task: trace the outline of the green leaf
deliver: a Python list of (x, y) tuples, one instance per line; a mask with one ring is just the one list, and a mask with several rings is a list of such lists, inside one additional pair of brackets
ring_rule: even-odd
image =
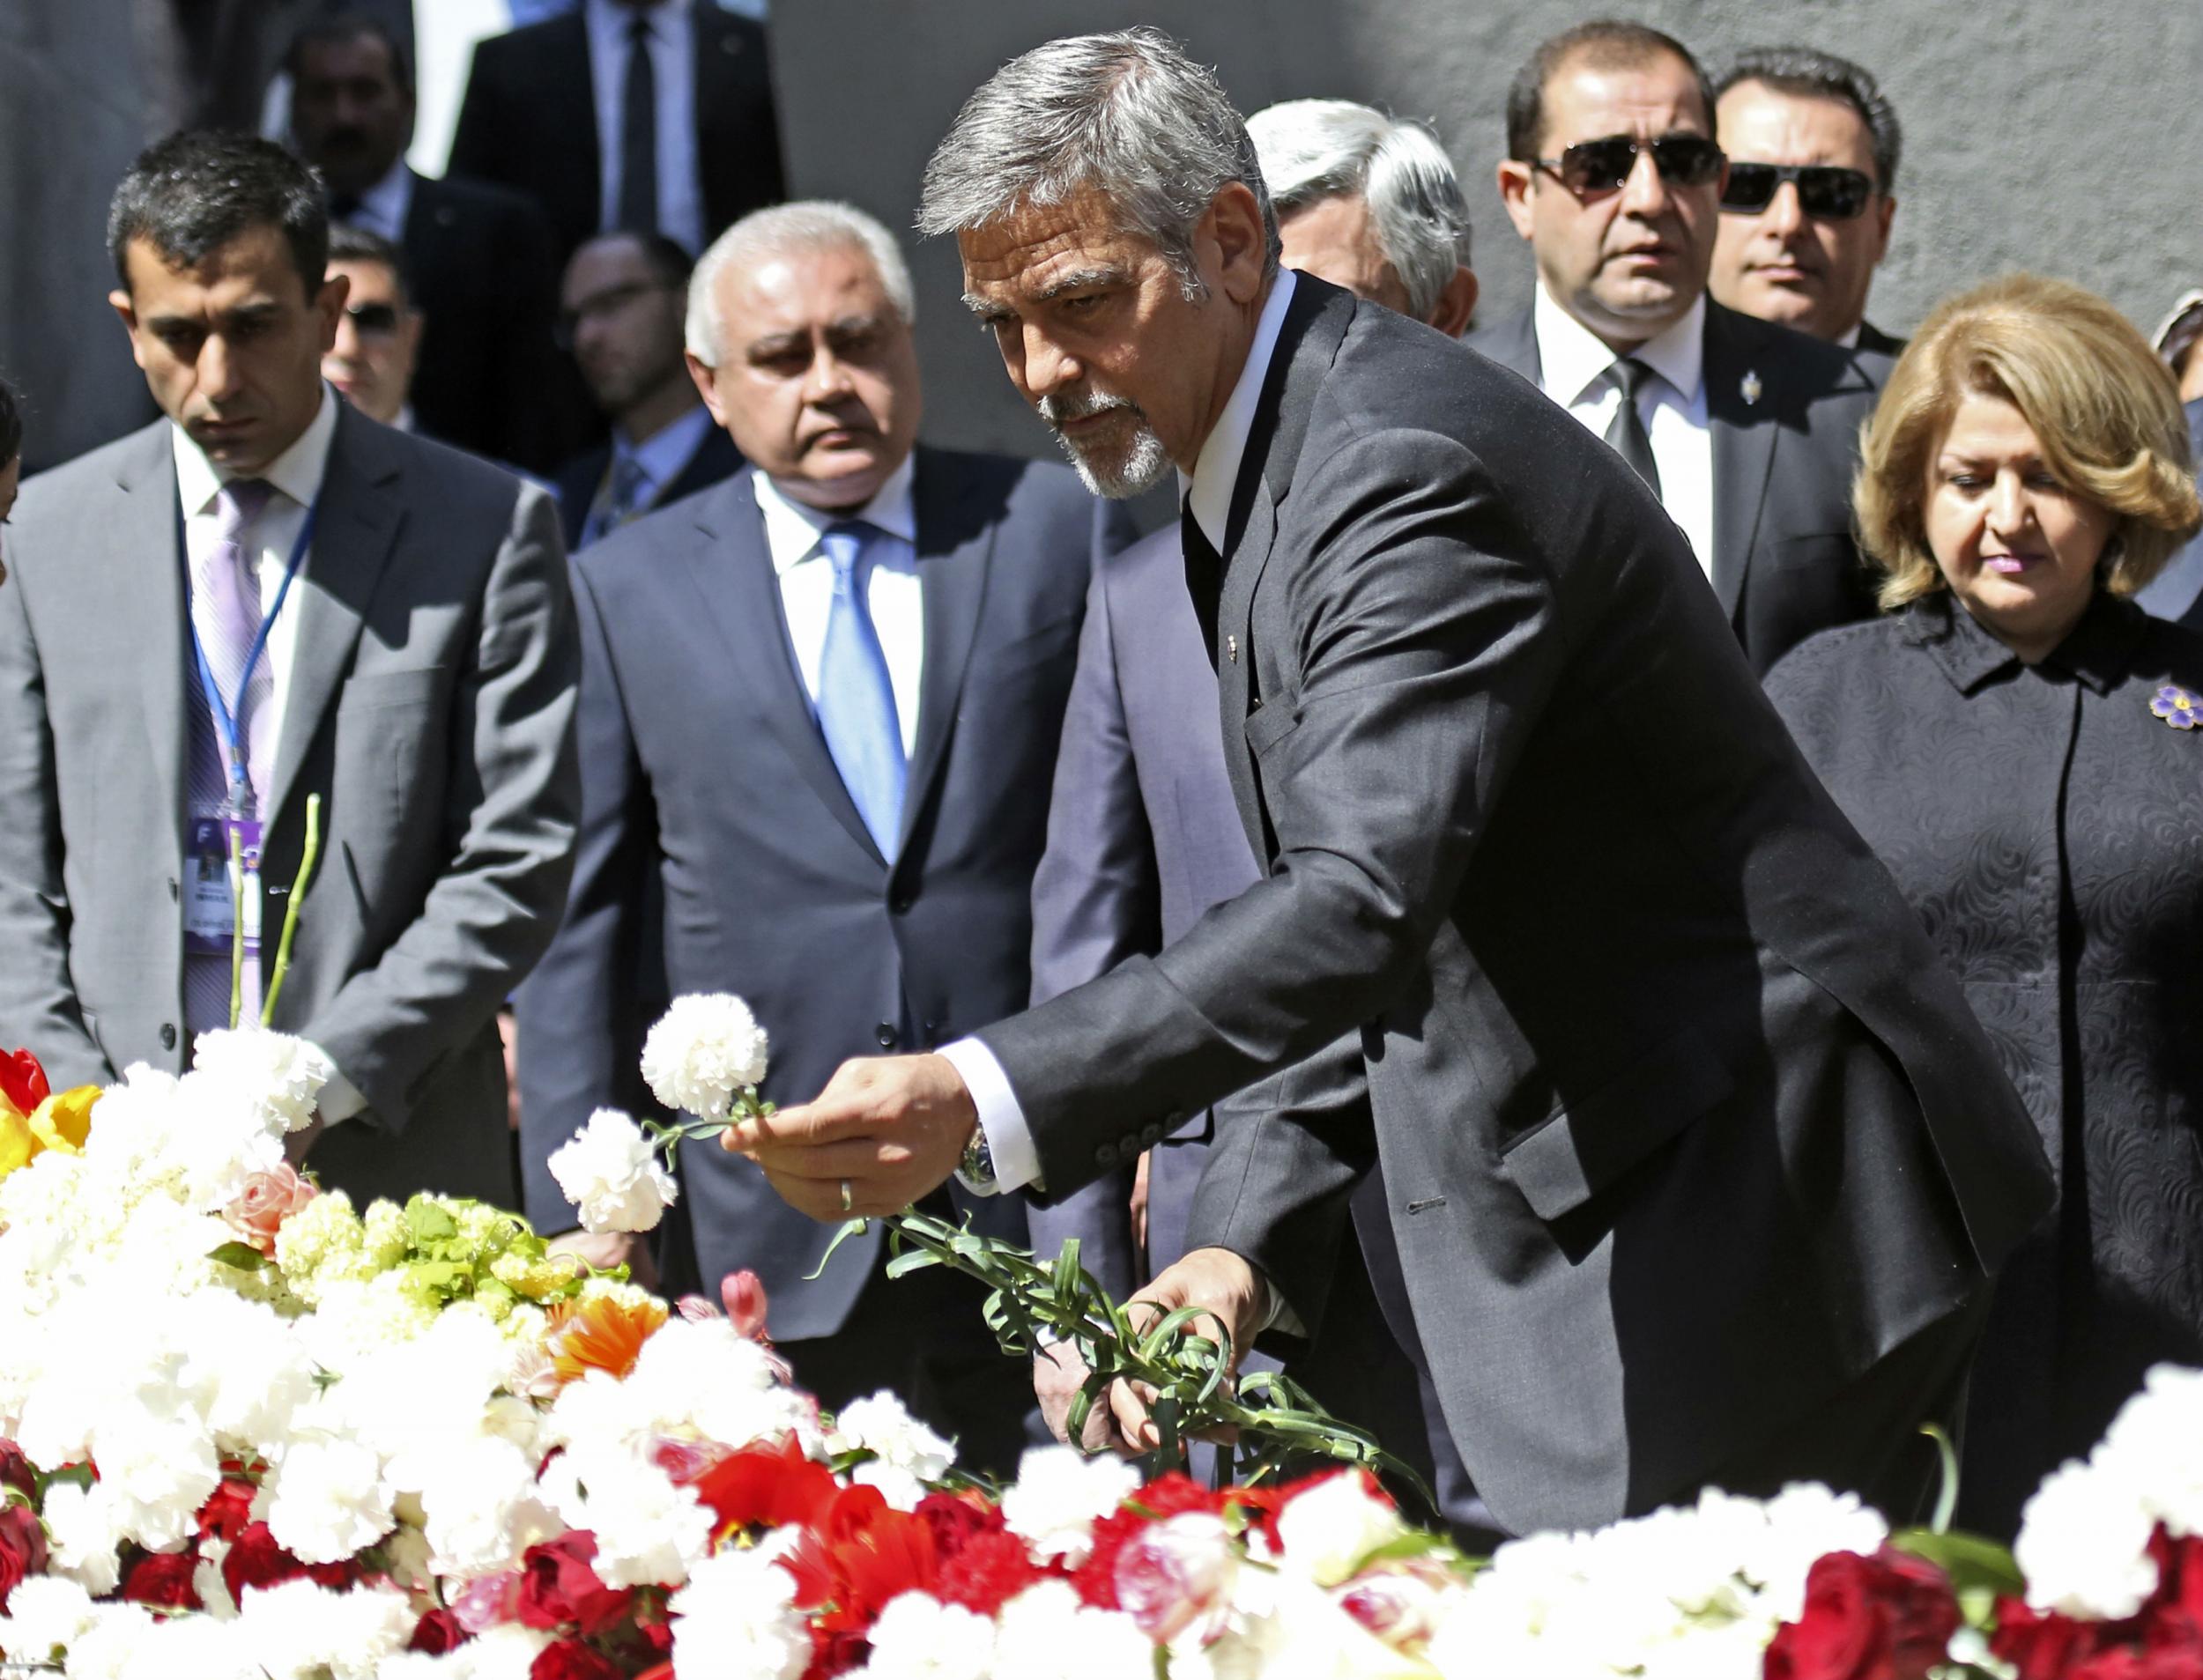
[(814, 1281), (820, 1276), (836, 1251), (849, 1239), (864, 1232), (870, 1221), (861, 1218), (854, 1218), (843, 1224), (832, 1240), (813, 1272), (806, 1276), (804, 1281)]
[(266, 1257), (257, 1249), (246, 1242), (234, 1240), (221, 1245), (209, 1254), (208, 1258), (220, 1264), (242, 1271), (251, 1272), (263, 1269), (267, 1263)]
[(1912, 1528), (1891, 1536), (1891, 1545), (1941, 1567), (1961, 1595), (1971, 1591), (2018, 1597), (2025, 1593), (2025, 1580), (2009, 1550), (1997, 1542), (1961, 1532)]

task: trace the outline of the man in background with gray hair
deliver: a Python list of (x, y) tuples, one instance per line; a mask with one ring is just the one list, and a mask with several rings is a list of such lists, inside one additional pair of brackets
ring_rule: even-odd
[[(1252, 142), (1213, 78), (1151, 30), (1054, 41), (1010, 63), (970, 98), (928, 168), (921, 227), (957, 237), (968, 306), (993, 334), (1012, 382), (1114, 495), (1182, 474), (1186, 586), (1215, 672), (1226, 773), (1264, 877), (1164, 949), (927, 1055), (848, 1062), (815, 1101), (731, 1129), (724, 1141), (814, 1218), (890, 1211), (947, 1180), (1068, 1195), (1229, 1094), (1354, 1035), (1359, 1066), (1289, 1073), (1268, 1107), (1220, 1127), (1190, 1223), (1191, 1250), (1144, 1298), (1214, 1314), (1237, 1349), (1267, 1328), (1322, 1333), (1356, 1188), (1378, 1169), (1416, 1325), (1456, 1446), (1502, 1528), (1593, 1526), (1720, 1484), (1749, 1493), (1818, 1478), (1910, 1515), (1933, 1469), (1916, 1426), (1953, 1406), (1994, 1269), (2051, 1203), (2043, 1149), (1987, 1039), (1895, 884), (1814, 781), (1757, 685), (1684, 538), (1622, 458), (1537, 389), (1438, 334), (1279, 263), (1276, 226)], [(1112, 1414), (1129, 1443), (1155, 1439), (1138, 1395), (1116, 1393)]]
[[(1174, 524), (1096, 566), (1050, 805), (1049, 845), (1034, 883), (1034, 1002), (1043, 1002), (1181, 936), (1209, 908), (1250, 887), (1262, 872), (1236, 815), (1213, 715), (1215, 681), (1186, 590), (1180, 532)], [(1258, 111), (1247, 122), (1279, 217), (1283, 262), (1458, 337), (1475, 307), (1469, 214), (1449, 158), (1428, 131), (1351, 101), (1302, 99)], [(1334, 1410), (1371, 1428), (1424, 1473), (1446, 1519), (1472, 1544), (1482, 1522), (1418, 1357), (1397, 1253), (1385, 1222), (1381, 1178), (1373, 1173), (1357, 1195), (1356, 1245), (1346, 1246), (1324, 1340), (1294, 1362), (1294, 1374)], [(1120, 1300), (1182, 1257), (1196, 1192), (1219, 1126), (1269, 1099), (1267, 1084), (1201, 1114), (1089, 1187), (1028, 1212), (1035, 1252), (1050, 1255), (1075, 1236), (1082, 1262)], [(1066, 1346), (1038, 1354), (1035, 1380), (1050, 1424), (1059, 1428), (1087, 1373)], [(1089, 1413), (1088, 1446), (1106, 1439), (1107, 1413)], [(1359, 1072), (1358, 1040), (1341, 1047)]]
[[(688, 365), (705, 403), (750, 464), (727, 481), (626, 524), (579, 556), (575, 573), (585, 656), (580, 713), (585, 802), (566, 926), (519, 1002), (526, 1208), (541, 1231), (568, 1232), (576, 1221), (545, 1164), (597, 1105), (646, 1106), (634, 1077), (642, 1035), (669, 995), (726, 990), (745, 995), (774, 1037), (768, 1098), (809, 1096), (850, 1055), (930, 1047), (1019, 1009), (1028, 995), (1029, 885), (1044, 840), (1045, 801), (1082, 613), (1098, 507), (1062, 467), (915, 448), (921, 407), (909, 275), (892, 234), (848, 205), (805, 202), (753, 212), (724, 233), (699, 263), (688, 295)], [(829, 1232), (783, 1205), (748, 1162), (708, 1149), (680, 1153), (681, 1192), (657, 1256), (669, 1295), (749, 1268), (765, 1283), (776, 1344), (827, 1408), (891, 1387), (961, 1447), (968, 1469), (1013, 1471), (1032, 1402), (1023, 1371), (1000, 1357), (979, 1313), (984, 1291), (938, 1270), (887, 1284), (878, 1229), (823, 1262)], [(1022, 1240), (1023, 1209), (1014, 1200), (968, 1203), (983, 1230)], [(626, 1255), (578, 1232), (567, 1242), (607, 1264)]]

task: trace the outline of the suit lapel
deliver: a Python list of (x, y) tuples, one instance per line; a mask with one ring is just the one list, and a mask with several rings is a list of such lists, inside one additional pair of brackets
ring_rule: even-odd
[(143, 447), (132, 450), (115, 475), (121, 495), (112, 544), (83, 557), (86, 566), (110, 566), (113, 574), (100, 590), (116, 615), (116, 647), (128, 648), (138, 666), (145, 718), (155, 773), (157, 808), (172, 815), (174, 826), (181, 833), (188, 747), (188, 706), (197, 685), (186, 678), (187, 608), (183, 582), (182, 519), (168, 422), (161, 421), (140, 433)]
[(906, 782), (900, 840), (906, 842), (944, 764), (980, 618), (998, 525), (990, 520), (971, 529), (953, 516), (970, 481), (959, 483), (952, 457), (921, 450), (913, 480), (918, 560), (923, 605), (923, 648), (915, 746)]
[(1725, 611), (1734, 618), (1743, 592), (1769, 482), (1779, 426), (1776, 418), (1782, 369), (1776, 365), (1756, 366), (1723, 308), (1708, 302), (1703, 365), (1710, 439), (1714, 510), (1712, 581)]
[(267, 818), (271, 829), (280, 821), (321, 724), (349, 670), (365, 617), (390, 557), (402, 517), (397, 486), (403, 477), (400, 462), (382, 434), (362, 423), (348, 409), (340, 411), (326, 466), (309, 552), (296, 583), (298, 619)]
[(1516, 315), (1470, 337), (1469, 347), (1536, 384), (1541, 384), (1541, 362), (1536, 339), (1533, 311), (1526, 308)]
[(729, 653), (729, 670), (748, 675), (767, 722), (821, 803), (860, 844), (878, 857), (878, 851), (826, 746), (794, 660), (777, 582), (749, 471), (745, 471), (702, 500), (679, 556)]

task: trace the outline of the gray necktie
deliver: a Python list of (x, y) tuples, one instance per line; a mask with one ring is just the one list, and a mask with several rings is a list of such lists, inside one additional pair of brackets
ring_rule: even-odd
[(1661, 480), (1649, 435), (1638, 405), (1639, 394), (1647, 381), (1658, 377), (1649, 366), (1635, 359), (1625, 357), (1615, 361), (1608, 374), (1621, 393), (1621, 404), (1605, 435), (1606, 440), (1638, 475), (1658, 498), (1661, 493)]

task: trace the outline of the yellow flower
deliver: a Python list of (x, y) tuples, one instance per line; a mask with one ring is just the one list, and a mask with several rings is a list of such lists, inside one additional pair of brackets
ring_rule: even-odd
[(90, 1129), (93, 1107), (102, 1095), (102, 1087), (87, 1084), (47, 1097), (26, 1121), (43, 1148), (71, 1155), (81, 1153)]
[(4, 1100), (0, 1100), (0, 1179), (26, 1164), (40, 1146), (26, 1120)]

